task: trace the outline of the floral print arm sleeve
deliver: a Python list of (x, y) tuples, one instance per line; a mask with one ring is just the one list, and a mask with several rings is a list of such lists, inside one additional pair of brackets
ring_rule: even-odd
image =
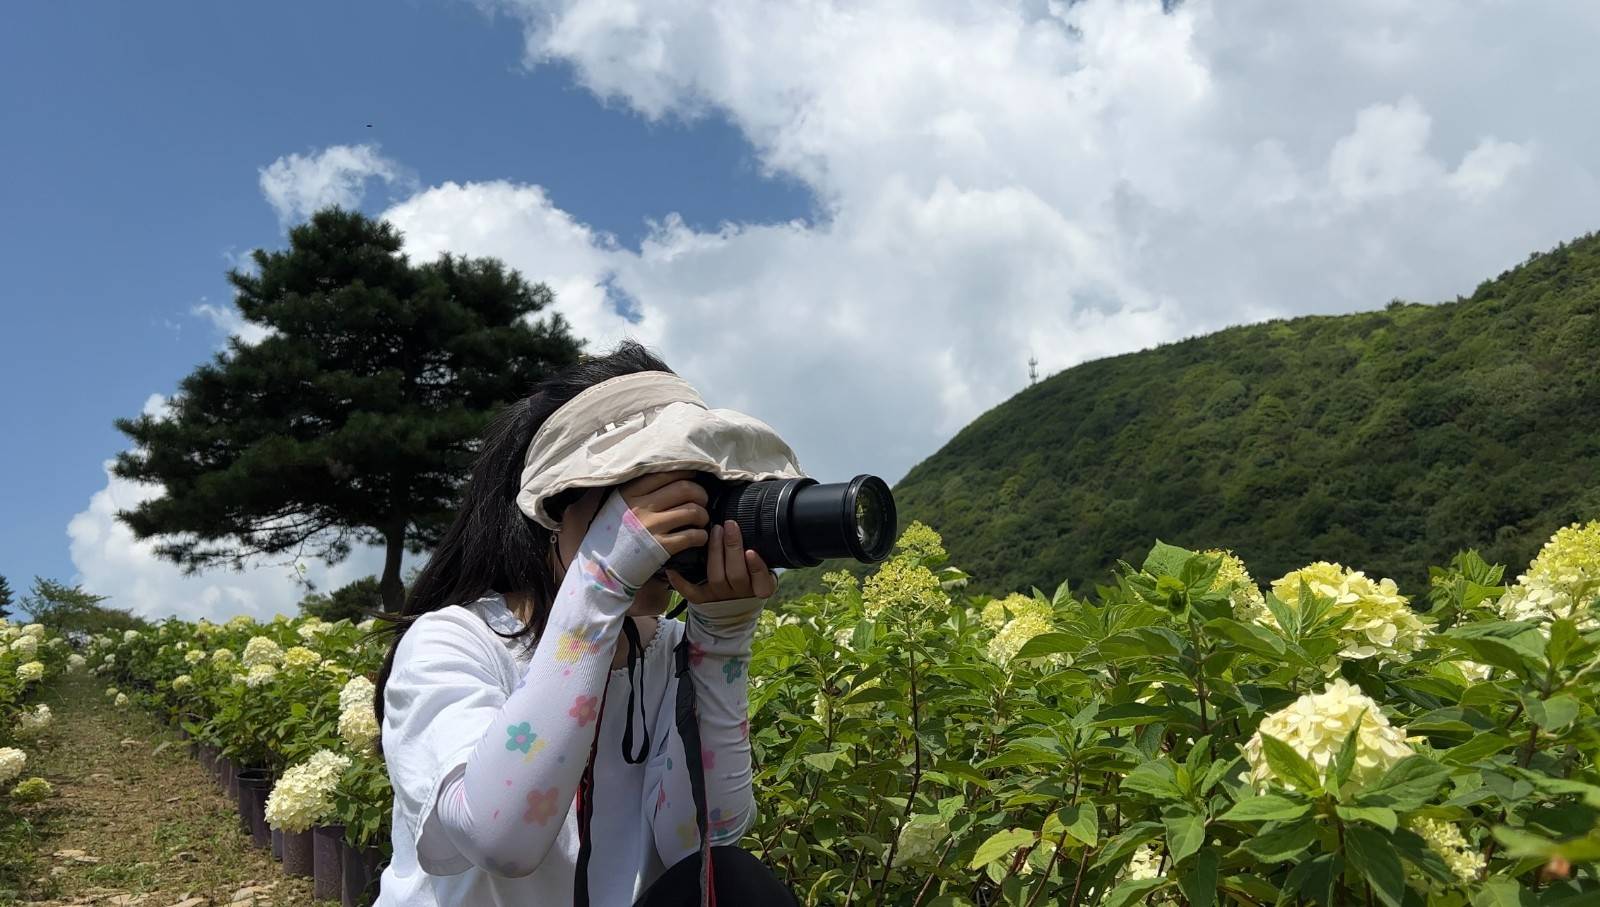
[(453, 847), (470, 862), (499, 875), (517, 877), (533, 873), (548, 855), (571, 807), (596, 729), (599, 705), (622, 624), (636, 591), (670, 556), (641, 523), (618, 491), (612, 491), (595, 517), (562, 584), (526, 672), (468, 755), (458, 775), (440, 786), (436, 808), (439, 822)]
[[(749, 736), (749, 702), (748, 667), (757, 621), (765, 599), (745, 599), (689, 605), (685, 634), (689, 647), (690, 677), (694, 685), (705, 782), (708, 819), (707, 836), (713, 846), (735, 842), (753, 825), (755, 805), (752, 787), (752, 763)], [(673, 721), (676, 680), (666, 696), (662, 723), (669, 728), (662, 759), (647, 780), (646, 814), (650, 817), (658, 854), (667, 867), (696, 851), (700, 842), (682, 740)]]

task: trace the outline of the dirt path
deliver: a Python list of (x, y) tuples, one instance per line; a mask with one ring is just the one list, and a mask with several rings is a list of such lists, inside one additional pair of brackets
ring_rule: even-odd
[(56, 787), (56, 797), (35, 809), (42, 842), (29, 879), (22, 880), (22, 903), (37, 905), (93, 904), (114, 907), (215, 907), (219, 905), (332, 905), (338, 901), (313, 901), (310, 879), (288, 878), (266, 850), (255, 849), (241, 830), (233, 804), (191, 756), (177, 733), (138, 708), (117, 708), (104, 698), (105, 681), (79, 674), (59, 680), (44, 698), (56, 715), (48, 750), (30, 761), (28, 774), (40, 774)]

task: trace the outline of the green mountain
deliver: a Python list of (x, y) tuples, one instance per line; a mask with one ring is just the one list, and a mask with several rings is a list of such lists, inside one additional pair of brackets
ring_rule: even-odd
[[(918, 519), (941, 533), (953, 564), (973, 574), (971, 592), (1051, 591), (1064, 579), (1079, 591), (1107, 581), (1116, 558), (1138, 563), (1156, 538), (1189, 548), (1233, 548), (1261, 584), (1314, 560), (1331, 560), (1395, 581), (1414, 599), (1427, 594), (1427, 568), (1470, 546), (1517, 575), (1554, 530), (1574, 520), (1600, 518), (1600, 235), (1592, 234), (1531, 258), (1455, 301), (1432, 305), (1392, 302), (1381, 312), (1270, 321), (1079, 365), (1032, 386), (974, 421), (894, 487), (902, 529)], [(785, 575), (783, 598), (819, 589), (821, 571), (846, 565), (831, 563)]]

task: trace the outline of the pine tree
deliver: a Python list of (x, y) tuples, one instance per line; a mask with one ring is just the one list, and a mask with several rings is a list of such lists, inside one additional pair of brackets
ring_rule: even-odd
[(70, 585), (36, 576), (32, 591), (22, 599), (32, 619), (59, 633), (71, 636), (90, 636), (100, 633), (118, 633), (130, 629), (144, 629), (148, 624), (127, 610), (108, 607), (102, 604), (109, 597), (88, 592), (79, 585)]
[(0, 619), (8, 618), (10, 614), (10, 607), (13, 602), (13, 594), (8, 582), (4, 576), (0, 576)]
[(302, 613), (331, 623), (346, 618), (357, 624), (368, 617), (367, 609), (377, 609), (382, 607), (382, 597), (379, 580), (374, 576), (368, 576), (354, 581), (329, 593), (312, 593), (304, 596), (299, 604)]
[(482, 430), (501, 406), (524, 395), (544, 374), (577, 361), (583, 341), (572, 338), (559, 312), (535, 322), (530, 317), (554, 303), (548, 286), (530, 283), (498, 261), (444, 255), (431, 264), (413, 265), (401, 251), (402, 235), (391, 225), (334, 206), (291, 230), (287, 251), (254, 251), (255, 274), (233, 269), (228, 276), (244, 319), (269, 331), (257, 344), (231, 339), (228, 349), (184, 378), (167, 414), (115, 421), (136, 446), (118, 457), (113, 471), (121, 477), (163, 485), (164, 493), (118, 515), (141, 539), (159, 537), (156, 551), (191, 572), (220, 563), (238, 568), (261, 555), (315, 556), (333, 564), (347, 557), (353, 543), (382, 544), (387, 552), (381, 582), (384, 608), (397, 611), (402, 601), (401, 563), (404, 551), (419, 552), (434, 544), (451, 516)]

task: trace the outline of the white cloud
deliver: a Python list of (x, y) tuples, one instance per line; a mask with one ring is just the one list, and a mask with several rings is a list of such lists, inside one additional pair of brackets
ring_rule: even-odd
[(152, 393), (148, 397), (141, 411), (143, 415), (150, 416), (158, 420), (165, 420), (171, 416), (169, 398), (159, 393)]
[(1414, 98), (1406, 97), (1396, 105), (1378, 104), (1362, 110), (1358, 115), (1354, 132), (1341, 138), (1333, 147), (1329, 164), (1329, 178), (1338, 194), (1353, 201), (1382, 199), (1425, 188), (1443, 177), (1442, 168), (1425, 150), (1431, 122)]
[[(668, 211), (641, 211), (654, 227), (639, 249), (621, 248), (536, 187), (499, 181), (426, 187), (389, 208), (413, 255), (495, 255), (558, 290), (557, 307), (597, 351), (628, 335), (648, 344), (717, 404), (747, 411), (773, 424), (795, 446), (808, 473), (830, 482), (871, 471), (893, 482), (979, 415), (1026, 387), (1030, 352), (1045, 376), (1080, 362), (1268, 317), (1374, 309), (1396, 296), (1425, 302), (1450, 297), (1539, 250), (1594, 228), (1600, 193), (1592, 150), (1600, 144), (1600, 118), (1580, 116), (1600, 75), (1600, 6), (1584, 0), (1442, 4), (1380, 0), (1185, 2), (1166, 15), (1155, 0), (969, 3), (964, 0), (825, 0), (801, 5), (721, 0), (499, 0), (523, 20), (528, 64), (560, 63), (594, 93), (650, 118), (721, 116), (743, 132), (766, 170), (803, 180), (823, 212), (817, 222), (732, 224), (697, 232)], [(304, 210), (326, 192), (353, 192), (394, 165), (326, 166), (332, 151), (282, 161), (283, 185), (325, 188), (262, 189), (280, 210)], [(633, 300), (642, 320), (621, 317), (607, 293)]]
[(349, 208), (358, 206), (363, 198), (368, 181), (375, 178), (391, 184), (407, 185), (411, 180), (399, 165), (380, 154), (376, 146), (365, 145), (334, 145), (312, 154), (291, 153), (260, 169), (259, 180), (261, 190), (284, 224), (305, 218), (319, 208), (334, 204)]
[(192, 307), (191, 314), (209, 321), (220, 336), (224, 339), (237, 337), (246, 345), (254, 345), (272, 333), (271, 328), (247, 321), (237, 309), (231, 305), (223, 306), (203, 302)]
[[(738, 224), (696, 233), (666, 212), (640, 250), (574, 249), (585, 230), (535, 188), (495, 184), (426, 190), (401, 206), (411, 237), (426, 231), (426, 248), (501, 255), (535, 278), (559, 272), (582, 332), (602, 348), (627, 334), (648, 343), (714, 397), (739, 399), (791, 436), (815, 473), (880, 472), (893, 480), (974, 418), (1025, 386), (1030, 351), (1045, 375), (1089, 359), (1272, 316), (1374, 309), (1393, 297), (1446, 299), (1537, 250), (1587, 230), (1600, 196), (1589, 152), (1600, 132), (1592, 118), (1571, 117), (1600, 66), (1579, 50), (1600, 36), (1600, 16), (1579, 0), (1528, 7), (1485, 1), (1462, 8), (1357, 0), (1312, 4), (1186, 2), (1165, 15), (1159, 2), (820, 2), (801, 6), (695, 0), (645, 5), (619, 0), (501, 0), (525, 22), (526, 63), (565, 63), (585, 87), (648, 118), (723, 115), (744, 132), (766, 168), (804, 180), (827, 214), (819, 224)], [(636, 299), (645, 317), (632, 325), (597, 303), (603, 285)], [(541, 223), (522, 223), (534, 198)]]
[(497, 257), (520, 269), (528, 279), (546, 282), (557, 295), (559, 308), (577, 336), (592, 337), (615, 332), (616, 317), (602, 288), (617, 246), (611, 237), (596, 232), (553, 206), (540, 187), (499, 182), (460, 185), (450, 182), (419, 193), (382, 214), (404, 233), (406, 252), (417, 261), (430, 261), (443, 252)]
[(1465, 197), (1474, 200), (1481, 199), (1503, 186), (1513, 173), (1529, 164), (1533, 158), (1532, 150), (1512, 142), (1504, 142), (1491, 138), (1485, 138), (1468, 153), (1449, 179), (1452, 186)]
[[(267, 620), (277, 613), (294, 616), (303, 591), (296, 583), (297, 572), (291, 565), (260, 566), (240, 572), (218, 569), (186, 577), (177, 565), (157, 559), (152, 542), (137, 540), (129, 528), (115, 520), (115, 514), (159, 494), (159, 487), (113, 477), (108, 460), (104, 465), (107, 485), (92, 496), (87, 508), (72, 518), (67, 528), (71, 556), (78, 572), (77, 581), (90, 591), (110, 596), (109, 606), (129, 609), (135, 614), (156, 619), (171, 615), (192, 620), (204, 616), (217, 621), (240, 613)], [(357, 549), (346, 562), (331, 569), (315, 561), (305, 561), (305, 577), (325, 591), (381, 570), (383, 554), (375, 549)], [(147, 413), (160, 406), (158, 394), (145, 404)]]

